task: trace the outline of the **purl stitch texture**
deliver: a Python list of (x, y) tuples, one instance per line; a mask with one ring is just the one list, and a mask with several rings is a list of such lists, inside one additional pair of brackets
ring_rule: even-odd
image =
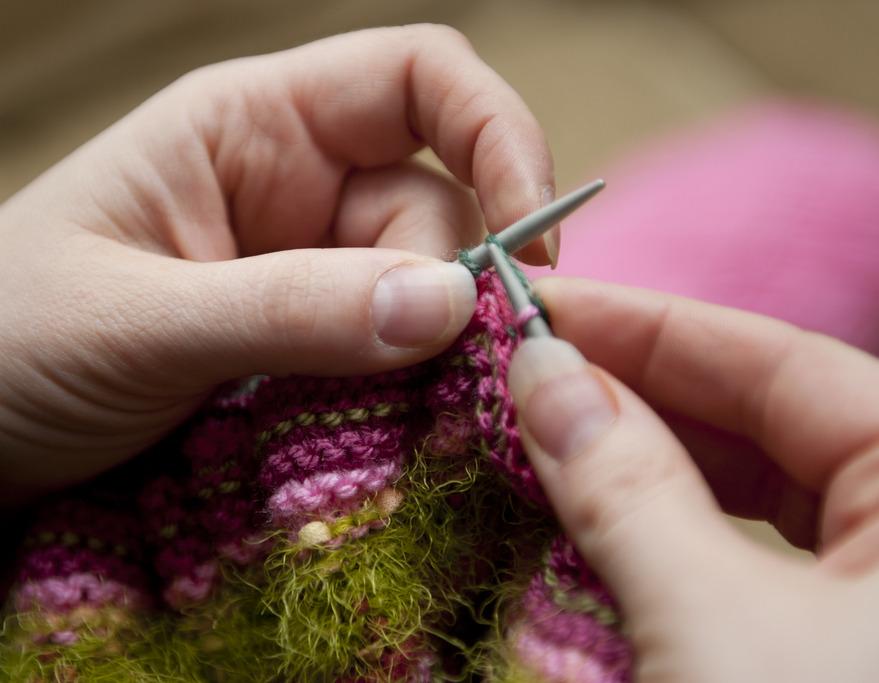
[(541, 490), (521, 447), (505, 373), (519, 337), (517, 322), (494, 275), (479, 275), (477, 313), (457, 343), (440, 358), (413, 368), (362, 378), (253, 378), (226, 388), (175, 435), (128, 466), (44, 506), (30, 529), (8, 602), (0, 666), (9, 679), (28, 681), (153, 680), (275, 680), (355, 682), (465, 680), (623, 683), (631, 678), (632, 650), (620, 632), (620, 618), (613, 601), (566, 540), (557, 536)]

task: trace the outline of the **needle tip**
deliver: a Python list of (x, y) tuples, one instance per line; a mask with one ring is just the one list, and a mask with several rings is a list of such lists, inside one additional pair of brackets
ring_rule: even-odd
[[(550, 243), (552, 238), (544, 234), (605, 187), (605, 180), (597, 179), (541, 208), (516, 222), (497, 234), (497, 239), (507, 253), (512, 254), (539, 237), (544, 236), (546, 251), (554, 268), (557, 262), (559, 237), (555, 236), (555, 244)], [(477, 272), (487, 266), (490, 261), (485, 244), (480, 244), (467, 252), (469, 261), (473, 264), (472, 271)]]

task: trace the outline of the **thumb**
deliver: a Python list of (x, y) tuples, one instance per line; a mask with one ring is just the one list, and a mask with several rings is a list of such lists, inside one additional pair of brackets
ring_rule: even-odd
[(527, 339), (514, 354), (509, 373), (510, 388), (516, 403), (523, 442), (545, 491), (573, 543), (606, 580), (628, 614), (638, 614), (661, 605), (668, 606), (672, 592), (685, 589), (694, 582), (680, 580), (706, 568), (707, 575), (737, 537), (723, 517), (697, 469), (673, 434), (645, 403), (620, 382), (585, 361), (577, 349), (562, 339)]
[(150, 297), (165, 303), (140, 312), (141, 343), (148, 356), (168, 367), (178, 369), (194, 381), (210, 384), (255, 373), (325, 375), (368, 374), (419, 362), (443, 350), (460, 334), (474, 312), (476, 293), (474, 278), (463, 266), (401, 251), (371, 248), (367, 249), (306, 249), (280, 252), (222, 262), (198, 263), (149, 256), (162, 262), (162, 268), (150, 267), (151, 287), (160, 287), (165, 295)]

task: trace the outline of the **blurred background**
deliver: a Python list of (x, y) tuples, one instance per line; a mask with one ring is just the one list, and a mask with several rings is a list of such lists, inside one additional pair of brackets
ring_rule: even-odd
[(33, 177), (172, 80), (199, 65), (243, 55), (279, 50), (335, 33), (371, 26), (426, 21), (447, 23), (465, 32), (483, 58), (519, 90), (546, 130), (556, 158), (560, 189), (566, 189), (591, 173), (597, 173), (612, 158), (661, 132), (702, 122), (745, 103), (779, 91), (839, 102), (879, 117), (879, 90), (877, 86), (879, 3), (874, 0), (531, 0), (324, 0), (320, 3), (291, 0), (203, 0), (146, 2), (135, 0), (22, 1), (2, 0), (0, 18), (0, 200), (5, 199)]

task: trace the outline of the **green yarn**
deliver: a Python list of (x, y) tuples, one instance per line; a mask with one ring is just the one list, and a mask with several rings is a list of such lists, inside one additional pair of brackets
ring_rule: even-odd
[(342, 670), (355, 676), (375, 673), (377, 660), (383, 652), (402, 650), (428, 632), (438, 633), (437, 625), (452, 623), (456, 609), (468, 604), (467, 595), (480, 585), (476, 573), (482, 551), (482, 531), (462, 522), (469, 516), (449, 503), (449, 497), (461, 493), (464, 506), (475, 511), (490, 489), (484, 485), (489, 478), (473, 461), (464, 467), (419, 453), (399, 485), (406, 495), (402, 505), (388, 520), (388, 526), (362, 539), (348, 540), (336, 549), (313, 549), (297, 543), (279, 547), (266, 561), (269, 580), (264, 592), (266, 605), (277, 618), (277, 638), (282, 655), (281, 672), (295, 680), (323, 680)]
[(310, 426), (316, 424), (329, 427), (337, 427), (347, 422), (362, 423), (373, 417), (385, 417), (397, 413), (403, 414), (410, 411), (410, 405), (406, 402), (398, 402), (396, 403), (380, 403), (364, 408), (360, 407), (337, 411), (318, 412), (304, 411), (276, 424), (270, 429), (259, 434), (257, 438), (257, 447), (260, 447), (273, 438), (286, 434), (295, 427)]
[[(125, 643), (125, 652), (114, 649), (106, 634), (86, 633), (53, 660), (41, 659), (39, 650), (14, 648), (11, 643), (28, 636), (27, 624), (7, 622), (2, 668), (12, 681), (64, 681), (71, 671), (82, 681), (333, 681), (341, 671), (352, 677), (376, 674), (382, 653), (443, 645), (468, 657), (466, 644), (450, 633), (458, 614), (468, 612), (475, 621), (488, 621), (474, 606), (474, 597), (492, 583), (499, 544), (497, 529), (512, 508), (508, 491), (491, 472), (472, 459), (467, 462), (419, 451), (396, 487), (405, 495), (400, 507), (387, 516), (387, 526), (330, 548), (276, 535), (274, 547), (260, 570), (243, 572), (226, 565), (223, 586), (205, 604), (187, 609), (183, 619), (151, 615), (148, 622), (127, 623), (118, 641)], [(379, 518), (379, 512), (368, 507), (332, 524), (333, 534)]]
[(463, 250), (463, 249), (458, 252), (457, 260), (469, 270), (474, 277), (478, 277), (483, 269), (472, 259), (469, 250)]
[(506, 562), (495, 567), (496, 573), (483, 607), (487, 633), (467, 651), (467, 680), (488, 681), (495, 683), (540, 683), (531, 672), (521, 667), (509, 647), (506, 630), (535, 573), (542, 565), (543, 550), (558, 533), (558, 525), (541, 510), (521, 504), (521, 498), (505, 512), (500, 526), (495, 526), (491, 532), (497, 535), (497, 556), (507, 558)]
[[(470, 455), (433, 453), (429, 436), (393, 486), (404, 498), (390, 513), (371, 501), (350, 514), (322, 524), (332, 539), (378, 521), (387, 525), (360, 538), (346, 538), (338, 546), (300, 534), (295, 542), (279, 531), (268, 540), (272, 547), (262, 565), (245, 570), (230, 564), (222, 565), (223, 581), (206, 602), (172, 616), (157, 612), (121, 623), (118, 639), (96, 630), (82, 634), (77, 642), (60, 649), (56, 645), (36, 646), (31, 637), (37, 630), (24, 614), (7, 620), (0, 646), (1, 680), (34, 681), (335, 681), (340, 675), (380, 680), (382, 654), (440, 649), (444, 660), (461, 662), (456, 680), (477, 680), (489, 672), (493, 681), (521, 682), (503, 661), (504, 644), (500, 617), (513, 595), (517, 596), (534, 569), (534, 561), (556, 529), (543, 513), (520, 501), (487, 462), (494, 443), (470, 443)], [(301, 414), (293, 419), (330, 425), (343, 421), (363, 421), (365, 413), (352, 411)], [(408, 411), (407, 403), (372, 405), (373, 414)], [(473, 365), (474, 359), (463, 355), (451, 359), (451, 365)], [(478, 405), (477, 414), (493, 409), (492, 418), (500, 419), (497, 406)], [(436, 668), (435, 677), (451, 681), (453, 676)], [(483, 334), (478, 343), (490, 351), (490, 338)], [(232, 480), (218, 483), (216, 491), (237, 484)], [(73, 543), (90, 543), (85, 537), (69, 539)], [(206, 488), (201, 496), (215, 495), (215, 490)], [(28, 638), (27, 649), (15, 645)], [(293, 420), (278, 429), (292, 429)], [(482, 644), (485, 630), (493, 634)], [(264, 432), (262, 442), (275, 434)]]
[(111, 636), (97, 629), (82, 629), (78, 641), (59, 650), (53, 643), (39, 646), (30, 641), (27, 648), (16, 647), (21, 640), (30, 639), (44, 617), (39, 614), (25, 614), (8, 618), (4, 624), (2, 652), (0, 659), (0, 674), (8, 681), (44, 682), (91, 681), (98, 683), (124, 681), (184, 682), (194, 680), (173, 673), (162, 660), (162, 650), (154, 645), (166, 637), (166, 622), (162, 619), (147, 624), (141, 620), (131, 622)]
[(552, 590), (553, 600), (560, 608), (574, 612), (591, 615), (596, 622), (605, 626), (614, 627), (620, 627), (622, 623), (618, 610), (601, 602), (589, 593), (581, 593), (571, 594), (562, 588), (555, 572), (548, 565), (543, 572), (545, 584)]

